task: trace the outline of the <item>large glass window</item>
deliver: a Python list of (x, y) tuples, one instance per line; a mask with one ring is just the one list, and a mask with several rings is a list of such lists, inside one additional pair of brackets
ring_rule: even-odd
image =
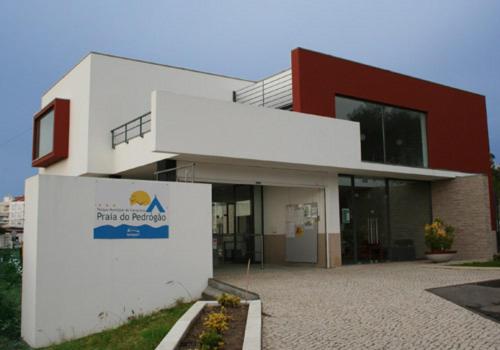
[(368, 102), (340, 96), (336, 96), (336, 118), (359, 122), (360, 124), (362, 160), (376, 162), (401, 165), (427, 167), (426, 119), (425, 113)]
[(340, 211), (342, 259), (344, 263), (370, 262), (391, 260), (392, 261), (402, 261), (423, 258), (425, 253), (425, 243), (423, 229), (426, 223), (430, 222), (432, 216), (430, 200), (430, 183), (418, 181), (347, 176), (339, 176), (339, 206)]
[(417, 258), (423, 258), (425, 253), (425, 244), (423, 228), (431, 219), (430, 190), (430, 186), (428, 182), (401, 180), (389, 180), (389, 219), (391, 231), (391, 240), (390, 244), (391, 248), (390, 255), (391, 260), (411, 260)]
[(53, 151), (54, 123), (54, 111), (52, 110), (38, 120), (39, 125), (38, 130), (38, 143), (36, 149), (37, 151), (36, 158), (40, 158), (52, 152)]

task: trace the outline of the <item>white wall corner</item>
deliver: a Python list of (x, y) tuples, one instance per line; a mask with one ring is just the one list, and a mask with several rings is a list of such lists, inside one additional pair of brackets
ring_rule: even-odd
[(326, 214), (326, 232), (331, 234), (332, 233), (340, 233), (339, 205), (339, 191), (338, 174), (329, 174), (325, 182), (325, 192)]
[(23, 264), (22, 287), (22, 293), (21, 330), (21, 337), (30, 344), (34, 344), (36, 340), (36, 316), (37, 302), (36, 304), (37, 260), (38, 220), (39, 188), (40, 176), (36, 175), (25, 180), (25, 219), (23, 249)]

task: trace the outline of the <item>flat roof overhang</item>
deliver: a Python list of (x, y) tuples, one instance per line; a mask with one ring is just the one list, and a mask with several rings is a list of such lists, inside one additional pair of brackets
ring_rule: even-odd
[(364, 162), (361, 160), (360, 123), (294, 112), (245, 105), (190, 96), (180, 95), (164, 91), (154, 91), (152, 95), (152, 145), (154, 153), (176, 154), (175, 158), (194, 162), (198, 162), (319, 172), (433, 181), (471, 175), (471, 174), (452, 171)]
[(429, 181), (433, 181), (451, 179), (458, 177), (469, 176), (475, 174), (437, 169), (421, 168), (365, 162), (361, 163), (362, 168), (332, 167), (328, 167), (300, 164), (271, 162), (236, 158), (228, 158), (207, 156), (179, 154), (173, 158), (174, 159), (195, 163), (203, 163), (218, 164), (226, 166), (238, 166), (284, 170), (288, 170), (306, 172), (328, 173), (363, 176), (370, 177), (377, 177)]

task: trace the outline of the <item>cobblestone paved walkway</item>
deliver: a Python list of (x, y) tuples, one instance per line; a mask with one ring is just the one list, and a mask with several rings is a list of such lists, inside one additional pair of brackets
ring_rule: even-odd
[[(264, 316), (263, 339), (264, 349), (467, 349), (500, 349), (500, 323), (495, 323), (424, 290), (428, 288), (500, 278), (500, 271), (431, 268), (420, 263), (389, 263), (383, 264), (348, 266), (329, 270), (316, 268), (294, 267), (267, 267), (264, 271), (252, 266), (249, 289), (260, 294), (263, 301), (263, 311), (270, 316)], [(216, 270), (215, 277), (244, 288), (247, 284), (243, 268), (234, 267)]]

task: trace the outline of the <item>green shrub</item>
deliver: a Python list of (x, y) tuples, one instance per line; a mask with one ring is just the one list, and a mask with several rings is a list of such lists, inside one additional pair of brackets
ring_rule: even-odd
[(7, 287), (17, 286), (21, 284), (22, 268), (22, 263), (20, 259), (19, 250), (17, 249), (0, 249), (0, 283), (3, 283), (7, 285)]
[(18, 339), (20, 335), (20, 315), (17, 303), (8, 298), (2, 292), (0, 295), (0, 335), (6, 338), (11, 339)]
[(214, 330), (210, 330), (202, 332), (199, 338), (200, 342), (200, 349), (203, 350), (218, 350), (223, 349), (224, 345), (223, 339), (221, 334), (218, 333)]
[(21, 274), (21, 264), (18, 250), (10, 249), (2, 249), (0, 252), (0, 337), (11, 339), (17, 339), (20, 335), (20, 296)]

